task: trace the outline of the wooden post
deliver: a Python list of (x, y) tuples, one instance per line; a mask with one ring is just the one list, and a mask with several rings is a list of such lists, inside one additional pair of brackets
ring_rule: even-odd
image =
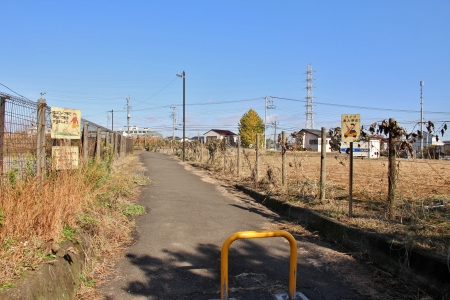
[(325, 200), (325, 194), (326, 174), (326, 128), (322, 126), (321, 131), (321, 163), (320, 184), (320, 200)]
[(350, 142), (350, 163), (349, 182), (349, 218), (352, 218), (352, 211), (353, 193), (353, 142)]
[(101, 132), (100, 128), (97, 128), (96, 139), (96, 159), (99, 160), (100, 160), (101, 146)]
[(200, 163), (203, 163), (203, 143), (200, 143)]
[(5, 123), (6, 101), (6, 97), (0, 97), (0, 177), (3, 173), (4, 153), (4, 141)]
[(46, 107), (47, 107), (45, 99), (40, 98), (38, 101), (37, 116), (37, 141), (36, 164), (36, 175), (42, 179), (44, 178), (45, 172), (45, 139), (46, 117)]
[(88, 122), (84, 122), (83, 133), (83, 163), (87, 164), (89, 156), (88, 158), (88, 155), (89, 146), (88, 141)]
[(389, 122), (390, 131), (389, 133), (388, 166), (389, 170), (388, 181), (388, 201), (389, 205), (388, 212), (388, 218), (391, 220), (395, 219), (395, 203), (396, 181), (396, 177), (397, 173), (396, 166), (396, 145), (397, 139), (393, 136), (392, 129), (396, 124), (396, 119), (390, 117)]
[(259, 134), (257, 134), (256, 137), (256, 146), (255, 148), (256, 152), (256, 156), (255, 173), (255, 180), (258, 181), (259, 177), (259, 145)]
[(109, 141), (109, 133), (107, 130), (105, 133), (105, 145), (104, 143), (105, 147), (108, 145)]
[(117, 138), (118, 138), (117, 141), (118, 139), (117, 144), (117, 150), (118, 156), (121, 156), (122, 152), (122, 142), (123, 136), (119, 134)]
[(224, 173), (226, 171), (227, 155), (226, 140), (224, 137), (223, 142), (224, 146), (223, 161), (223, 169)]
[(241, 163), (241, 159), (240, 155), (241, 149), (241, 145), (240, 136), (238, 136), (237, 141), (237, 174), (238, 178), (240, 174)]
[(118, 150), (117, 148), (118, 142), (118, 138), (119, 134), (118, 133), (114, 133), (113, 136), (114, 136), (113, 147), (113, 153), (116, 154)]
[(281, 147), (282, 155), (282, 185), (285, 186), (286, 184), (286, 140), (285, 131), (282, 131), (282, 136), (281, 140), (282, 148)]

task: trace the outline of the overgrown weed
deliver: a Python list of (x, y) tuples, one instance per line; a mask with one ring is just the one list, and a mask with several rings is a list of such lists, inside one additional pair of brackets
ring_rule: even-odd
[[(78, 170), (51, 171), (43, 180), (29, 176), (24, 177), (13, 170), (0, 184), (2, 195), (0, 199), (0, 260), (2, 267), (0, 271), (0, 286), (4, 287), (26, 271), (38, 268), (41, 263), (48, 259), (48, 255), (43, 255), (45, 244), (50, 241), (60, 242), (67, 239), (76, 242), (79, 233), (89, 235), (91, 244), (89, 257), (84, 275), (84, 285), (80, 290), (79, 298), (89, 299), (93, 292), (90, 288), (93, 284), (92, 278), (102, 279), (111, 263), (107, 263), (131, 242), (131, 231), (135, 221), (130, 216), (144, 213), (145, 209), (134, 202), (138, 192), (138, 186), (144, 184), (148, 179), (140, 173), (143, 169), (136, 156), (129, 155), (115, 159), (112, 156), (101, 162), (91, 161), (86, 165), (81, 165)], [(81, 245), (86, 252), (85, 245)]]

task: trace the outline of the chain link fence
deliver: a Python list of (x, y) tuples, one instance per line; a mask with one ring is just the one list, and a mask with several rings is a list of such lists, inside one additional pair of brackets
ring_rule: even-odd
[[(119, 155), (132, 152), (133, 147), (133, 142), (131, 138), (127, 138), (111, 130), (85, 119), (81, 119), (80, 126), (83, 130), (81, 140), (64, 140), (51, 138), (51, 108), (45, 104), (45, 100), (39, 99), (44, 103), (43, 110), (45, 117), (42, 127), (38, 120), (39, 103), (28, 99), (11, 95), (6, 93), (0, 92), (0, 172), (3, 177), (10, 172), (22, 174), (36, 174), (39, 170), (38, 152), (45, 156), (42, 160), (44, 165), (42, 167), (47, 170), (51, 168), (52, 147), (65, 145), (78, 146), (80, 155), (79, 161), (85, 163), (90, 159), (103, 159), (106, 155), (115, 154)], [(38, 143), (39, 137), (43, 142), (43, 151), (39, 151), (39, 147)]]

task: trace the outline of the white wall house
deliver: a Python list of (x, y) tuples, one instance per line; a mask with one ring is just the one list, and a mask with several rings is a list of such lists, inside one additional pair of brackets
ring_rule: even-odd
[[(353, 156), (355, 157), (378, 158), (380, 157), (381, 148), (381, 144), (380, 140), (376, 139), (371, 139), (368, 141), (353, 142)], [(350, 143), (348, 142), (342, 142), (341, 145), (341, 153), (345, 153), (349, 154), (350, 152)]]
[[(353, 156), (361, 157), (360, 156), (371, 158), (379, 158), (381, 150), (381, 145), (380, 140), (376, 139), (371, 139), (370, 141), (366, 141), (356, 142), (353, 143)], [(302, 129), (300, 132), (303, 138), (303, 142), (302, 147), (307, 150), (321, 152), (321, 130), (313, 129)], [(349, 153), (350, 143), (342, 142), (340, 147), (341, 153)], [(331, 137), (327, 132), (326, 137), (326, 152), (332, 152), (330, 144)]]
[(212, 129), (210, 130), (204, 134), (203, 133), (204, 140), (207, 144), (208, 141), (218, 139), (218, 140), (227, 139), (230, 144), (234, 146), (237, 142), (237, 139), (238, 135), (228, 130)]
[[(129, 132), (130, 136), (136, 137), (140, 136), (144, 137), (155, 137), (162, 138), (161, 134), (148, 128), (140, 128), (136, 126), (130, 126), (129, 128)], [(121, 129), (115, 130), (117, 132), (125, 136), (128, 135), (128, 130), (127, 126), (125, 126)]]
[[(303, 140), (302, 147), (307, 150), (320, 152), (321, 150), (321, 130), (313, 129), (303, 129), (299, 132), (303, 138)], [(331, 138), (327, 132), (326, 137), (326, 152), (333, 152), (331, 151), (331, 147), (329, 144), (329, 140), (330, 142)]]

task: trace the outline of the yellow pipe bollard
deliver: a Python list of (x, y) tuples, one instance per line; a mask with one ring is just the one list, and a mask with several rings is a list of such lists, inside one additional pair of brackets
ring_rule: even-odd
[(285, 237), (289, 241), (290, 245), (290, 260), (289, 283), (289, 299), (293, 300), (295, 298), (296, 288), (297, 262), (297, 245), (296, 241), (293, 236), (289, 233), (285, 231), (281, 230), (263, 230), (259, 231), (247, 231), (237, 232), (228, 237), (225, 241), (222, 246), (221, 253), (221, 296), (220, 300), (229, 300), (228, 289), (228, 251), (230, 246), (232, 242), (238, 239), (265, 238), (270, 237)]

